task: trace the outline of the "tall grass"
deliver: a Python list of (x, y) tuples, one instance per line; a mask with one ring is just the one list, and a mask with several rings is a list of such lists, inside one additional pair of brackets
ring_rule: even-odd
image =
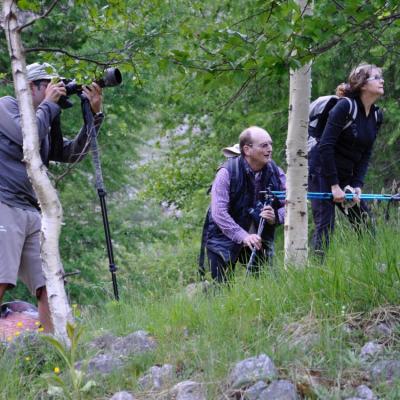
[[(356, 315), (361, 318), (380, 306), (398, 305), (400, 278), (397, 238), (399, 233), (398, 220), (391, 220), (391, 224), (379, 223), (375, 237), (367, 234), (360, 237), (340, 220), (324, 262), (311, 258), (310, 265), (302, 270), (292, 267), (284, 268), (281, 255), (278, 251), (274, 270), (266, 269), (259, 278), (246, 277), (244, 269), (238, 266), (234, 280), (228, 286), (212, 286), (206, 293), (200, 293), (192, 298), (185, 293), (185, 286), (196, 279), (196, 257), (198, 245), (198, 233), (182, 235), (179, 241), (167, 242), (154, 242), (142, 253), (131, 257), (132, 270), (124, 273), (120, 278), (121, 301), (116, 303), (110, 300), (99, 306), (84, 307), (79, 322), (85, 326), (85, 341), (108, 330), (119, 336), (144, 328), (157, 339), (158, 347), (155, 352), (131, 359), (125, 371), (110, 378), (103, 378), (102, 389), (111, 393), (121, 387), (139, 393), (136, 379), (154, 364), (171, 363), (178, 369), (179, 379), (190, 378), (207, 383), (209, 399), (217, 398), (223, 386), (230, 367), (239, 360), (261, 353), (267, 353), (278, 366), (281, 376), (300, 381), (307, 371), (316, 371), (324, 377), (319, 388), (319, 399), (334, 399), (353, 385), (362, 382), (362, 371), (357, 354), (367, 339), (362, 331), (356, 328), (350, 331), (345, 329), (351, 316)], [(389, 389), (376, 388), (388, 399), (393, 398)], [(11, 398), (14, 389), (11, 384), (5, 393)], [(24, 398), (35, 398), (25, 387)], [(17, 361), (12, 368), (22, 373)], [(0, 371), (5, 368), (4, 358), (0, 362)], [(34, 376), (30, 379), (35, 383), (39, 378)]]

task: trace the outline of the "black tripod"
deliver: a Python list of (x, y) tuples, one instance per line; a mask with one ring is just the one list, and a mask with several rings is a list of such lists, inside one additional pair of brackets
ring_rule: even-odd
[(105, 202), (106, 193), (103, 180), (97, 140), (96, 130), (94, 126), (94, 120), (89, 101), (83, 93), (78, 94), (81, 100), (82, 111), (84, 122), (90, 142), (90, 145), (92, 153), (92, 157), (95, 169), (95, 175), (96, 181), (95, 186), (97, 190), (100, 202), (102, 214), (109, 264), (109, 270), (112, 277), (113, 289), (115, 300), (119, 300), (118, 288), (116, 274), (117, 268), (114, 261), (113, 251), (107, 212), (106, 201)]

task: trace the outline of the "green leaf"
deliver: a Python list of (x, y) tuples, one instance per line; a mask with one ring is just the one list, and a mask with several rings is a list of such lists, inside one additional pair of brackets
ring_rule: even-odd
[(71, 363), (70, 361), (68, 352), (66, 348), (55, 338), (51, 336), (47, 335), (45, 335), (44, 337), (43, 335), (43, 340), (47, 342), (53, 346), (64, 360), (68, 366), (69, 367), (71, 367)]

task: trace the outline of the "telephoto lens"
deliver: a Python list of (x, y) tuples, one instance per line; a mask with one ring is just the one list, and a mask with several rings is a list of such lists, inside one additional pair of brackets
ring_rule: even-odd
[[(94, 81), (102, 88), (118, 86), (122, 83), (122, 76), (120, 70), (117, 68), (109, 68), (104, 71), (103, 77)], [(78, 84), (75, 80), (67, 79), (63, 79), (65, 86), (67, 95), (61, 97), (58, 103), (62, 109), (71, 108), (73, 104), (69, 101), (68, 96), (82, 92), (82, 84)]]

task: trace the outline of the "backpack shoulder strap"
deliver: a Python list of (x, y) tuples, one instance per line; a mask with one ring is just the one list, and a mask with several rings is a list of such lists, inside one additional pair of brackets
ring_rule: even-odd
[(343, 99), (346, 99), (350, 106), (348, 116), (349, 116), (349, 120), (343, 128), (343, 130), (344, 130), (350, 126), (355, 120), (357, 115), (358, 109), (358, 107), (356, 101), (347, 97), (343, 97)]
[(198, 272), (201, 280), (204, 280), (205, 276), (206, 270), (204, 263), (205, 259), (205, 246), (206, 246), (209, 222), (209, 215), (211, 211), (210, 205), (207, 210), (203, 225), (201, 243), (200, 247), (200, 251), (198, 259)]
[(229, 194), (230, 199), (232, 199), (235, 193), (236, 193), (237, 183), (239, 179), (239, 168), (240, 156), (235, 156), (237, 157), (232, 157), (228, 159), (225, 163), (221, 165), (219, 169), (221, 168), (225, 168), (228, 170), (230, 179)]
[(276, 164), (272, 159), (269, 164), (271, 166), (272, 172), (275, 177), (279, 177), (279, 170), (277, 165)]
[(375, 117), (377, 128), (377, 130), (379, 130), (383, 122), (383, 113), (378, 106), (377, 108), (376, 106), (375, 111)]
[(271, 160), (270, 164), (272, 169), (272, 173), (276, 180), (276, 183), (279, 184), (279, 188), (281, 184), (280, 177), (280, 170), (277, 164), (272, 160)]

